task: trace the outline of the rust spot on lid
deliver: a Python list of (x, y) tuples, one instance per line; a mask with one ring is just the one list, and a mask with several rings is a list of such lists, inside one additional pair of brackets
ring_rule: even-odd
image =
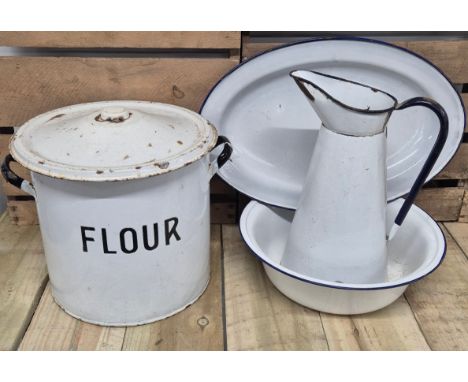
[(156, 166), (162, 169), (167, 169), (169, 165), (169, 162), (162, 162), (158, 163), (154, 163), (154, 166)]
[(140, 167), (142, 166), (136, 166), (135, 169), (137, 169), (137, 170), (142, 168)]
[(96, 174), (102, 174), (105, 172), (101, 170), (98, 170), (97, 169)]
[(39, 160), (38, 163), (40, 164), (44, 164), (46, 163), (42, 160)]
[(132, 113), (128, 113), (128, 117), (126, 118), (122, 116), (121, 116), (114, 118), (109, 117), (109, 118), (104, 119), (101, 114), (97, 115), (94, 119), (98, 122), (104, 122), (119, 123), (123, 122), (129, 118), (131, 117)]
[(47, 122), (49, 122), (49, 121), (63, 117), (65, 114), (61, 113), (63, 114), (58, 114), (50, 118)]
[(148, 143), (148, 147), (152, 147), (153, 146), (152, 143)]
[(128, 153), (127, 155), (124, 156), (123, 159), (124, 160), (128, 159), (129, 157)]
[(170, 127), (175, 130), (175, 127), (171, 124), (169, 124)]
[(179, 140), (176, 142), (180, 145), (183, 145), (183, 142)]

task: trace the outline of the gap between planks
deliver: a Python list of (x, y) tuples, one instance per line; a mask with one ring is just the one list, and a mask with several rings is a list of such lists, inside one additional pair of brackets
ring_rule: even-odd
[(369, 314), (350, 317), (331, 315), (317, 312), (298, 305), (281, 294), (267, 278), (260, 263), (251, 254), (241, 238), (238, 226), (223, 225), (223, 240), (225, 264), (226, 314), (227, 330), (227, 350), (398, 350), (430, 350), (409, 306), (403, 298), (383, 310)]
[[(413, 350), (465, 350), (468, 346), (468, 322), (467, 313), (468, 269), (466, 253), (468, 249), (468, 224), (458, 223), (446, 223), (443, 227), (448, 246), (447, 257), (441, 267), (433, 274), (409, 288), (406, 293), (406, 300), (402, 298), (383, 310), (370, 314), (352, 317), (331, 315), (315, 312), (297, 305), (279, 293), (267, 279), (261, 266), (248, 251), (240, 236), (238, 227), (232, 225), (212, 226), (212, 280), (208, 289), (199, 301), (180, 314), (157, 323), (131, 328), (105, 328), (81, 322), (70, 317), (53, 303), (48, 286), (22, 341), (19, 349), (139, 350), (173, 349), (260, 350), (288, 349), (293, 350)], [(22, 303), (23, 319), (14, 321), (19, 336), (25, 330), (29, 322), (28, 316), (34, 309), (41, 291), (40, 285), (46, 278), (46, 273), (35, 285), (25, 307)], [(202, 314), (208, 318), (214, 335), (206, 335), (193, 322)], [(222, 275), (221, 254), (224, 249), (225, 295), (225, 342), (223, 338)], [(13, 227), (14, 231), (35, 230), (37, 236), (30, 243), (38, 243), (38, 227)], [(15, 267), (10, 261), (23, 246), (15, 245), (15, 255), (4, 264)], [(16, 281), (24, 282), (23, 274), (14, 271)], [(29, 264), (32, 273), (37, 275), (37, 265)], [(44, 256), (40, 253), (42, 261), (38, 268), (45, 270)], [(9, 345), (14, 348), (19, 339), (14, 337)], [(30, 244), (26, 243), (27, 253), (31, 253)], [(38, 255), (39, 249), (32, 252)]]
[[(250, 253), (241, 238), (237, 226), (223, 225), (223, 233), (226, 303), (227, 349), (232, 350), (325, 350), (328, 346), (329, 350), (431, 350), (468, 349), (467, 314), (468, 267), (462, 251), (446, 231), (448, 250), (446, 260), (436, 272), (408, 288), (406, 294), (385, 309), (369, 314), (352, 316), (339, 316), (320, 313), (301, 307), (279, 293), (266, 278), (261, 265)], [(453, 226), (465, 231), (468, 226), (461, 223), (453, 223)], [(465, 244), (468, 249), (468, 234), (465, 232)]]
[(211, 279), (207, 289), (201, 297), (192, 305), (183, 311), (167, 319), (156, 322), (152, 324), (128, 328), (122, 350), (224, 350), (223, 336), (221, 284), (221, 225), (211, 225), (211, 241), (210, 245), (211, 259)]
[(408, 289), (406, 296), (425, 335), (430, 345), (433, 350), (468, 350), (468, 260), (466, 255), (468, 248), (467, 234), (468, 230), (468, 223), (444, 223), (440, 224), (445, 236), (447, 244), (447, 253), (444, 261), (436, 271)]
[(241, 42), (241, 33), (237, 31), (155, 31), (146, 32), (138, 31), (124, 32), (120, 31), (106, 32), (95, 31), (87, 32), (65, 31), (59, 32), (29, 32), (25, 31), (7, 32), (0, 32), (0, 46), (17, 47), (83, 49), (105, 48), (110, 49), (134, 48), (145, 49), (151, 48), (156, 49), (239, 49)]
[(47, 281), (47, 271), (42, 249), (42, 243), (38, 227), (34, 226), (19, 227), (11, 224), (5, 212), (0, 218), (0, 350), (12, 350), (16, 349), (29, 325), (35, 309), (38, 304)]

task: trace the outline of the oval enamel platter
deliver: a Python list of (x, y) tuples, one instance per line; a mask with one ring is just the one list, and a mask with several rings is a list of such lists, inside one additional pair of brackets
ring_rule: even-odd
[[(239, 191), (257, 200), (281, 207), (296, 208), (321, 122), (304, 96), (289, 75), (292, 70), (299, 69), (313, 70), (363, 83), (390, 93), (401, 102), (413, 97), (422, 96), (434, 99), (443, 106), (449, 116), (449, 135), (445, 146), (427, 181), (439, 173), (454, 155), (462, 139), (465, 123), (464, 107), (461, 99), (454, 87), (440, 70), (423, 58), (405, 49), (378, 41), (358, 38), (334, 38), (300, 42), (268, 51), (242, 63), (222, 78), (215, 86), (205, 100), (200, 113), (218, 128), (219, 133), (230, 138), (234, 150), (230, 160), (218, 173), (224, 180)], [(413, 108), (393, 113), (387, 125), (387, 200), (393, 200), (408, 193), (434, 143), (438, 130), (439, 122), (431, 111), (424, 108)]]

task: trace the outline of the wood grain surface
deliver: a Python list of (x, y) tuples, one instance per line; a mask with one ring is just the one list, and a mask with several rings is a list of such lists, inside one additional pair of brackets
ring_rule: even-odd
[[(406, 293), (407, 298), (423, 333), (432, 350), (468, 350), (468, 259), (449, 232), (443, 226), (447, 244), (447, 251), (445, 259), (441, 266), (432, 274), (410, 287)], [(459, 229), (464, 231), (468, 230), (468, 225), (461, 223), (455, 223), (460, 225)]]
[(3, 214), (0, 218), (0, 350), (11, 350), (16, 349), (27, 328), (41, 296), (47, 281), (47, 274), (45, 261), (42, 251), (42, 244), (39, 231), (37, 226), (20, 227), (11, 224), (7, 215)]
[[(433, 63), (438, 67), (450, 78), (452, 82), (459, 84), (468, 82), (468, 39), (446, 40), (439, 39), (429, 40), (420, 40), (416, 39), (412, 41), (402, 40), (401, 41), (395, 40), (390, 43), (408, 49), (422, 56)], [(275, 42), (275, 37), (271, 37), (268, 42), (263, 41), (259, 42), (247, 35), (243, 37), (242, 50), (242, 56), (244, 60), (269, 49), (275, 48), (285, 43), (279, 39)], [(302, 40), (307, 39), (307, 37), (301, 37), (296, 40)], [(294, 39), (290, 39), (288, 43), (294, 42)]]
[(182, 312), (167, 319), (143, 326), (110, 328), (85, 323), (71, 317), (54, 303), (49, 287), (45, 288), (47, 277), (38, 226), (19, 227), (12, 225), (4, 214), (0, 220), (0, 348), (28, 350), (326, 350), (468, 350), (468, 223), (445, 223), (442, 227), (447, 240), (447, 252), (445, 260), (436, 271), (408, 288), (404, 296), (382, 310), (364, 315), (342, 316), (320, 313), (300, 306), (279, 293), (265, 275), (262, 266), (250, 252), (241, 238), (238, 227), (234, 225), (212, 225), (211, 232), (212, 276), (208, 288), (199, 300)]
[(100, 32), (7, 32), (0, 32), (0, 46), (24, 47), (47, 48), (128, 48), (189, 49), (240, 49), (240, 32), (188, 32), (190, 31), (180, 32), (173, 31), (167, 32), (115, 32), (110, 31)]
[(53, 109), (73, 104), (106, 100), (141, 100), (163, 102), (177, 105), (197, 111), (207, 93), (223, 74), (238, 63), (238, 59), (222, 58), (111, 58), (81, 57), (0, 57), (0, 81), (2, 89), (0, 93), (0, 126), (17, 126), (34, 116)]

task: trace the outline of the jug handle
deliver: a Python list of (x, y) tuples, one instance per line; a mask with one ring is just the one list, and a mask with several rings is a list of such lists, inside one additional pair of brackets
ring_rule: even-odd
[(210, 178), (214, 176), (221, 167), (228, 161), (231, 156), (233, 150), (231, 143), (227, 137), (223, 136), (218, 136), (216, 144), (213, 150), (219, 146), (225, 144), (222, 151), (213, 162), (210, 163)]
[(36, 193), (33, 185), (28, 181), (22, 178), (15, 173), (13, 171), (10, 166), (11, 162), (17, 162), (9, 153), (5, 158), (1, 166), (1, 171), (4, 178), (7, 182), (16, 187), (35, 197), (36, 197)]
[(394, 235), (403, 222), (413, 203), (417, 195), (437, 160), (446, 142), (448, 134), (448, 128), (449, 124), (447, 114), (441, 105), (435, 101), (431, 99), (423, 97), (416, 97), (403, 102), (396, 106), (395, 110), (402, 110), (410, 107), (421, 106), (429, 109), (435, 113), (439, 120), (440, 125), (439, 132), (433, 147), (421, 170), (395, 219), (393, 227), (390, 231), (388, 239), (390, 240)]

